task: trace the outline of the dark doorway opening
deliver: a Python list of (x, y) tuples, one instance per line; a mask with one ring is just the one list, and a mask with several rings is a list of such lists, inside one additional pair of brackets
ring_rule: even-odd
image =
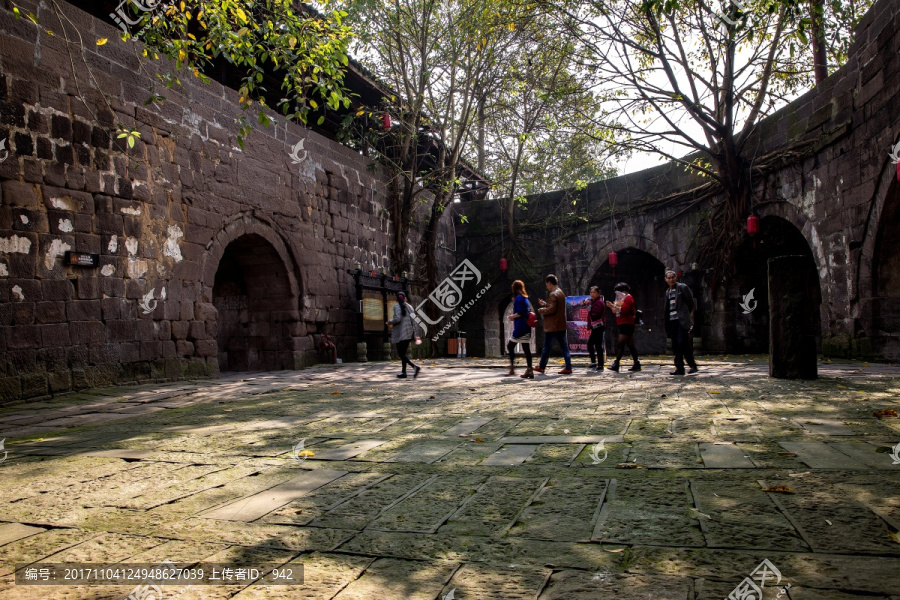
[[(618, 262), (614, 274), (607, 258), (590, 281), (590, 286), (598, 285), (606, 300), (611, 301), (615, 300), (614, 286), (622, 281), (629, 284), (637, 309), (642, 310), (645, 325), (636, 329), (635, 336), (635, 343), (640, 354), (657, 354), (666, 352), (666, 334), (663, 321), (662, 300), (666, 285), (664, 279), (665, 266), (650, 253), (631, 247), (616, 251)], [(618, 333), (613, 313), (607, 309), (605, 340), (607, 353), (614, 353), (616, 340)], [(588, 290), (566, 291), (571, 295), (586, 295)]]
[(220, 262), (213, 288), (213, 302), (218, 311), (217, 336), (219, 367), (224, 371), (276, 370), (293, 368), (289, 311), (296, 308), (297, 303), (292, 293), (286, 269), (279, 255), (269, 242), (260, 236), (250, 234), (239, 238), (227, 246)]
[(873, 349), (885, 359), (896, 361), (900, 360), (900, 182), (894, 180), (885, 200), (875, 244), (875, 251), (873, 261), (873, 288), (874, 292), (872, 301)]
[[(760, 231), (755, 241), (748, 240), (741, 244), (736, 254), (735, 265), (726, 289), (725, 317), (726, 321), (726, 350), (730, 352), (755, 353), (769, 353), (769, 340), (768, 259), (779, 256), (796, 255), (804, 257), (804, 268), (795, 275), (806, 282), (805, 288), (809, 290), (808, 302), (810, 311), (814, 314), (817, 352), (821, 352), (821, 291), (818, 272), (809, 243), (796, 226), (781, 217), (767, 216), (760, 220)], [(747, 297), (752, 290), (752, 298)]]

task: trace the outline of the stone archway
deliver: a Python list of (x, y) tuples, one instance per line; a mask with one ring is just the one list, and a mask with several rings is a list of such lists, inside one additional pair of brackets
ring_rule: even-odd
[(304, 359), (300, 351), (302, 327), (299, 308), (301, 295), (296, 263), (282, 237), (268, 224), (249, 215), (242, 215), (231, 222), (217, 235), (204, 259), (203, 300), (212, 304), (217, 312), (216, 335), (218, 362), (221, 371), (242, 371), (297, 369)]
[(288, 369), (293, 367), (291, 344), (290, 320), (286, 317), (296, 305), (296, 298), (292, 295), (285, 268), (274, 248), (264, 238), (250, 233), (239, 238), (227, 246), (220, 262), (213, 286), (213, 304), (218, 311), (217, 340), (219, 366), (221, 371), (247, 371)]
[(600, 247), (592, 250), (593, 257), (588, 264), (577, 283), (575, 290), (565, 290), (569, 293), (586, 294), (591, 285), (597, 285), (592, 281), (595, 276), (608, 262), (608, 254), (614, 251), (618, 253), (621, 249), (626, 248), (641, 251), (654, 258), (662, 264), (668, 265), (668, 254), (663, 251), (655, 241), (644, 237), (632, 235), (623, 235)]
[[(897, 180), (895, 165), (886, 160), (886, 165), (879, 179), (875, 195), (868, 214), (864, 236), (861, 242), (856, 263), (856, 297), (852, 300), (854, 321), (848, 350), (851, 356), (873, 352), (888, 360), (900, 360), (900, 338), (896, 315), (900, 313), (900, 292), (897, 287), (900, 283), (900, 268), (898, 264), (900, 232), (900, 184)], [(872, 342), (869, 349), (859, 342)], [(855, 336), (868, 336), (859, 339)]]
[[(608, 251), (601, 255), (606, 258), (599, 265), (589, 280), (578, 293), (583, 295), (592, 286), (597, 285), (606, 299), (611, 301), (615, 299), (614, 286), (620, 282), (627, 282), (631, 288), (637, 308), (643, 312), (645, 326), (636, 330), (635, 342), (640, 354), (666, 353), (666, 337), (662, 309), (662, 300), (665, 287), (664, 276), (665, 266), (659, 259), (650, 253), (634, 247), (617, 248), (609, 247)], [(607, 352), (614, 350), (617, 331), (614, 315), (607, 310), (605, 341)], [(614, 270), (609, 264), (608, 253), (614, 250), (618, 255), (618, 264)]]
[(821, 351), (821, 334), (822, 294), (820, 282), (821, 274), (810, 241), (795, 223), (781, 216), (770, 214), (760, 219), (760, 231), (755, 241), (747, 239), (739, 246), (735, 255), (734, 271), (717, 296), (724, 301), (723, 325), (724, 329), (725, 350), (729, 352), (756, 353), (769, 353), (769, 295), (768, 260), (777, 256), (798, 255), (805, 257), (803, 271), (794, 275), (807, 281), (805, 288), (809, 290), (810, 310), (814, 313), (817, 333), (816, 340), (817, 350)]
[(871, 333), (873, 350), (888, 360), (900, 360), (900, 183), (894, 179), (884, 201), (874, 246), (874, 253), (871, 269), (872, 285), (871, 308)]

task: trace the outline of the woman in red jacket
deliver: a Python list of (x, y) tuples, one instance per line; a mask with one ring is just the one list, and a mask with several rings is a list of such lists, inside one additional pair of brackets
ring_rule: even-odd
[(615, 313), (619, 335), (618, 336), (615, 362), (607, 368), (618, 372), (621, 358), (626, 345), (630, 347), (634, 365), (628, 370), (636, 372), (642, 371), (634, 341), (634, 335), (636, 311), (634, 300), (630, 293), (630, 288), (627, 283), (621, 282), (615, 286), (616, 302), (607, 302), (607, 306)]

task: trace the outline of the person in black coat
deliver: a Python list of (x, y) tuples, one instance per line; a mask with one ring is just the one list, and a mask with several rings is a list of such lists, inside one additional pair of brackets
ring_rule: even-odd
[(696, 304), (690, 288), (685, 284), (677, 282), (677, 275), (673, 270), (666, 271), (665, 279), (668, 285), (665, 295), (663, 311), (666, 316), (666, 331), (672, 342), (676, 370), (670, 375), (685, 375), (685, 360), (690, 368), (689, 373), (694, 373), (698, 370), (693, 354), (692, 344), (693, 314)]

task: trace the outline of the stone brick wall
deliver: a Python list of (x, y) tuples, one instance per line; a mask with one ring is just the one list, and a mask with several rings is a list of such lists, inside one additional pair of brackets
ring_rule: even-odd
[[(237, 93), (216, 83), (205, 85), (185, 74), (181, 88), (163, 91), (164, 104), (144, 106), (155, 66), (138, 63), (133, 46), (120, 42), (116, 29), (64, 3), (65, 25), (33, 2), (19, 2), (20, 9), (37, 13), (41, 27), (0, 7), (0, 136), (9, 152), (0, 164), (0, 402), (119, 382), (217, 375), (220, 368), (295, 368), (315, 361), (318, 334), (329, 333), (344, 360), (356, 360), (357, 307), (350, 270), (357, 261), (365, 268), (388, 267), (390, 222), (385, 209), (385, 180), (362, 155), (294, 123), (254, 130), (242, 152), (236, 142)], [(63, 265), (65, 251), (99, 254), (98, 269)], [(116, 122), (138, 129), (140, 137), (132, 149), (117, 137)], [(439, 264), (452, 267), (453, 254), (442, 250)], [(293, 147), (303, 139), (299, 165), (290, 156)], [(110, 41), (99, 48), (92, 42), (103, 36)], [(79, 33), (85, 48), (75, 45)]]
[[(900, 191), (889, 153), (900, 137), (900, 0), (878, 0), (860, 22), (847, 64), (830, 75), (827, 80), (764, 121), (759, 128), (759, 138), (748, 145), (757, 157), (807, 141), (794, 159), (754, 185), (753, 207), (759, 216), (789, 223), (806, 239), (821, 289), (821, 348), (827, 355), (900, 359), (900, 272), (891, 240), (900, 235), (896, 220)], [(586, 190), (551, 193), (532, 199), (519, 217), (540, 224), (524, 234), (525, 243), (532, 250), (531, 265), (526, 271), (514, 263), (508, 278), (524, 277), (531, 290), (543, 292), (542, 274), (555, 271), (565, 288), (581, 293), (597, 275), (610, 251), (633, 248), (657, 258), (663, 265), (688, 272), (696, 258), (694, 240), (700, 213), (709, 203), (681, 212), (687, 201), (671, 201), (671, 194), (696, 186), (698, 181), (667, 166), (591, 184)], [(737, 306), (755, 281), (739, 271), (727, 277), (726, 285), (713, 290), (702, 279), (696, 286), (705, 307), (703, 345), (708, 349), (724, 351), (760, 351), (740, 337), (755, 327), (767, 329), (766, 310), (747, 318)], [(499, 258), (497, 202), (468, 205), (469, 225), (463, 233), (465, 251), (494, 266)], [(509, 286), (496, 286), (496, 297), (480, 304), (463, 327), (479, 332), (488, 355), (500, 351), (495, 312), (506, 300)], [(588, 222), (555, 223), (555, 219), (569, 211), (574, 199)], [(619, 209), (615, 220), (607, 217), (614, 206)]]

